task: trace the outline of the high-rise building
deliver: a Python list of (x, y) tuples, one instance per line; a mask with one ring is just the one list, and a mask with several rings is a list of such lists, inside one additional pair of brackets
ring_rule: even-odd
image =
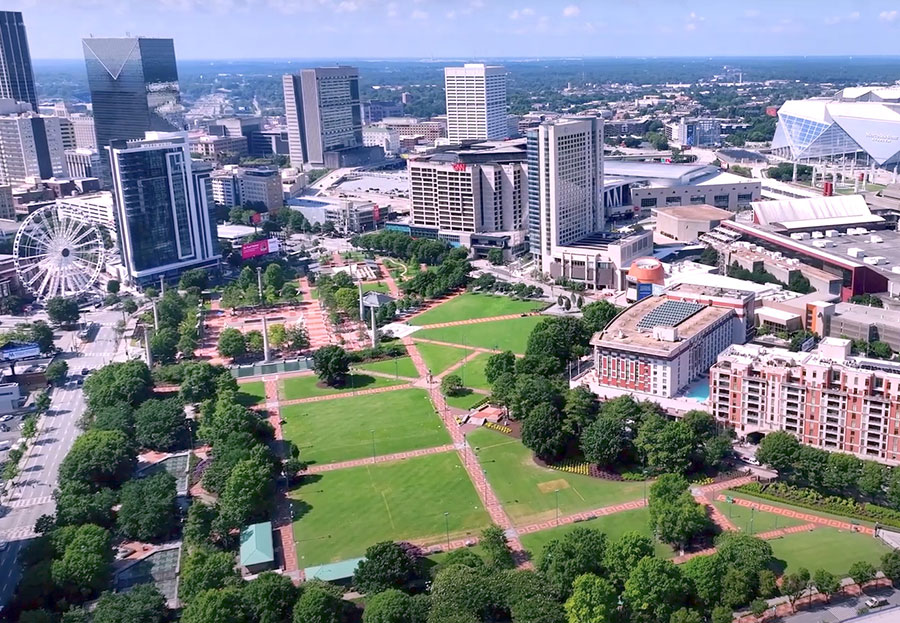
[(183, 129), (182, 112), (173, 39), (159, 38), (127, 37), (123, 38), (87, 38), (82, 40), (91, 99), (97, 144), (101, 154), (112, 140), (143, 139), (146, 132), (155, 131), (167, 132)]
[(139, 286), (154, 283), (161, 278), (174, 279), (186, 269), (216, 265), (219, 260), (214, 209), (211, 197), (211, 165), (200, 161), (191, 161), (187, 133), (162, 133), (148, 132), (144, 140), (114, 141), (110, 144), (111, 171), (117, 210), (116, 215), (120, 252), (128, 281)]
[(68, 174), (60, 122), (64, 120), (57, 117), (37, 115), (33, 113), (0, 116), (0, 184), (18, 184), (26, 182), (30, 179), (47, 179), (53, 177), (66, 177)]
[(93, 117), (81, 115), (77, 116), (72, 115), (69, 119), (73, 126), (75, 137), (76, 149), (97, 149), (97, 142)]
[(100, 155), (96, 149), (78, 148), (65, 151), (65, 157), (69, 175), (74, 178), (85, 178), (98, 177), (102, 168), (101, 159)]
[(264, 206), (267, 211), (275, 211), (284, 206), (284, 197), (281, 176), (279, 170), (262, 168), (257, 169), (229, 166), (223, 171), (217, 171), (212, 177), (212, 196), (215, 203), (220, 206), (229, 207), (248, 205)]
[(340, 66), (300, 70), (299, 75), (290, 74), (283, 76), (283, 84), (291, 162), (295, 167), (306, 163), (319, 166), (325, 165), (327, 152), (363, 147), (362, 130), (362, 113), (360, 101), (358, 68)]
[(13, 11), (0, 11), (0, 98), (6, 98), (29, 103), (34, 112), (38, 112), (38, 106), (31, 60), (23, 18), (21, 12)]
[(603, 124), (601, 119), (594, 117), (569, 117), (541, 124), (538, 128), (529, 131), (527, 137), (529, 172), (529, 233), (531, 252), (540, 263), (542, 271), (550, 273), (554, 257), (559, 257), (558, 249), (604, 229), (605, 217), (602, 197), (603, 177)]
[(505, 139), (508, 135), (506, 70), (501, 66), (487, 66), (483, 64), (466, 64), (462, 67), (448, 67), (444, 69), (447, 119), (447, 134), (450, 141), (456, 143), (466, 140), (490, 140)]
[(62, 117), (57, 115), (62, 135), (63, 146), (65, 150), (73, 150), (77, 148), (77, 142), (74, 125), (69, 118)]

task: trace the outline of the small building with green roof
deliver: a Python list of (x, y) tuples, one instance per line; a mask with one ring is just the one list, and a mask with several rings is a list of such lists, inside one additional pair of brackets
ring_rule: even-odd
[(267, 521), (247, 526), (241, 531), (240, 540), (240, 564), (250, 574), (257, 574), (273, 568), (275, 564), (272, 523)]

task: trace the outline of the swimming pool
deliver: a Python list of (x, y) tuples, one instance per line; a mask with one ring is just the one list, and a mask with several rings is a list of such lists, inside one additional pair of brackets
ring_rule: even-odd
[(710, 395), (710, 389), (708, 379), (703, 379), (688, 388), (685, 393), (685, 397), (697, 400), (703, 402), (708, 400)]

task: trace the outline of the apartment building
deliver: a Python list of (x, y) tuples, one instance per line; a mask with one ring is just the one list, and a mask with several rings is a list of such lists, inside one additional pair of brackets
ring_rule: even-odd
[(827, 337), (814, 352), (797, 352), (751, 345), (734, 345), (723, 352), (710, 370), (711, 403), (713, 414), (718, 422), (732, 426), (740, 436), (765, 434), (776, 431), (786, 431), (796, 436), (801, 443), (822, 449), (853, 454), (862, 458), (894, 465), (900, 464), (900, 363), (850, 356), (851, 340)]
[(466, 140), (492, 140), (503, 139), (508, 136), (506, 70), (501, 66), (490, 66), (474, 63), (458, 67), (448, 67), (444, 69), (448, 135), (450, 143), (459, 143)]

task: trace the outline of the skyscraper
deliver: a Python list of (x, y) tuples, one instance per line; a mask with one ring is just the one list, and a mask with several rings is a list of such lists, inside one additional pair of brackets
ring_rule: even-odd
[(293, 166), (300, 166), (304, 163), (320, 166), (324, 165), (326, 152), (363, 147), (362, 132), (362, 111), (360, 102), (358, 69), (354, 67), (340, 66), (302, 70), (298, 75), (291, 74), (283, 76), (283, 84), (291, 161)]
[(219, 258), (210, 176), (212, 168), (210, 164), (191, 160), (187, 133), (162, 133), (148, 132), (144, 140), (114, 140), (110, 145), (110, 158), (115, 198), (119, 246), (128, 281), (139, 286), (155, 283), (161, 277), (173, 279), (186, 269), (216, 265)]
[(68, 173), (61, 124), (65, 120), (54, 116), (42, 116), (29, 112), (20, 114), (13, 113), (0, 116), (0, 184), (21, 184), (29, 178), (46, 179), (53, 177), (66, 177)]
[(93, 111), (98, 150), (102, 152), (114, 140), (143, 139), (147, 131), (174, 131), (183, 129), (182, 111), (173, 39), (128, 37), (124, 38), (87, 38), (82, 41)]
[(448, 137), (450, 141), (456, 143), (466, 140), (494, 140), (503, 139), (508, 136), (506, 70), (501, 66), (487, 66), (483, 64), (466, 64), (462, 67), (448, 67), (444, 69)]
[(29, 103), (34, 112), (38, 112), (38, 107), (31, 60), (23, 18), (21, 12), (13, 11), (0, 11), (0, 98), (6, 98)]
[(529, 172), (529, 235), (531, 251), (546, 273), (551, 273), (550, 266), (559, 254), (557, 250), (603, 229), (606, 223), (602, 199), (603, 171), (603, 121), (595, 117), (572, 117), (545, 123), (527, 133)]

